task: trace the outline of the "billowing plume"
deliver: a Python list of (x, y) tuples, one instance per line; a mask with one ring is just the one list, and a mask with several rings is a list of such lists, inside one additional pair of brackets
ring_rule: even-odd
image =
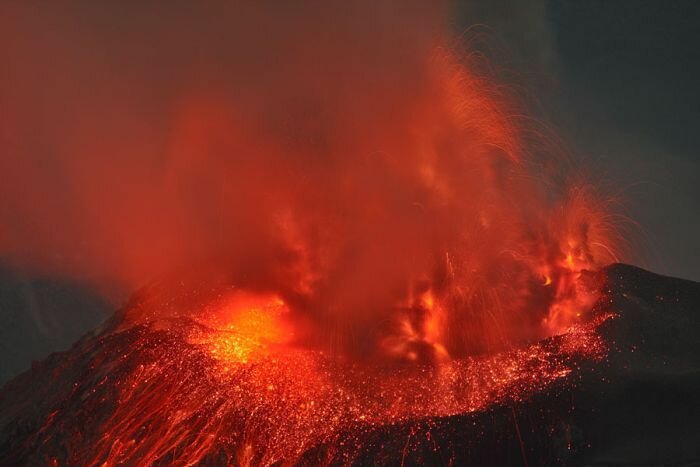
[(87, 280), (101, 287), (133, 288), (171, 271), (211, 261), (231, 274), (238, 286), (263, 294), (272, 294), (289, 306), (298, 342), (362, 356), (376, 354), (407, 360), (442, 359), (553, 333), (572, 323), (595, 300), (579, 273), (614, 260), (614, 237), (603, 204), (568, 169), (558, 152), (532, 130), (518, 105), (487, 71), (482, 59), (458, 51), (446, 27), (446, 8), (425, 2), (370, 2), (330, 5), (311, 3), (257, 6), (175, 3), (166, 9), (136, 4), (49, 6), (24, 2), (3, 5), (0, 23), (1, 61), (14, 64), (0, 73), (0, 173), (0, 254), (17, 263)]

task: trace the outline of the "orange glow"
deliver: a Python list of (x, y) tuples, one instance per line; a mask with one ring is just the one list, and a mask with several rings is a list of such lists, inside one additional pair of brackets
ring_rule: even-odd
[(293, 337), (291, 329), (284, 319), (288, 317), (289, 311), (285, 303), (278, 296), (261, 297), (239, 292), (230, 296), (219, 306), (205, 314), (201, 321), (208, 330), (204, 332), (195, 332), (190, 339), (191, 343), (207, 345), (213, 357), (231, 364), (247, 363), (261, 358), (266, 355), (270, 346), (279, 345), (290, 342)]
[[(20, 58), (11, 73), (0, 73), (0, 98), (3, 109), (0, 139), (0, 201), (0, 255), (16, 263), (83, 280), (104, 289), (134, 290), (155, 281), (127, 311), (119, 332), (135, 334), (134, 343), (119, 360), (132, 364), (113, 388), (119, 399), (97, 446), (71, 446), (72, 464), (224, 463), (261, 464), (296, 460), (307, 448), (337, 439), (338, 434), (390, 423), (461, 414), (526, 398), (574, 372), (576, 358), (599, 360), (606, 352), (596, 327), (609, 316), (593, 315), (602, 290), (592, 272), (618, 259), (620, 237), (604, 197), (584, 182), (559, 148), (532, 124), (518, 98), (489, 71), (480, 54), (459, 53), (446, 27), (447, 4), (373, 1), (345, 2), (340, 15), (335, 2), (274, 2), (274, 9), (264, 5), (189, 6), (186, 18), (217, 17), (189, 35), (149, 8), (118, 16), (139, 18), (128, 41), (109, 37), (115, 27), (100, 27), (101, 21), (7, 1), (8, 15), (0, 15), (1, 52)], [(87, 28), (105, 33), (106, 53), (95, 53), (79, 35)], [(46, 93), (45, 76), (58, 77)], [(124, 59), (143, 49), (137, 60)]]

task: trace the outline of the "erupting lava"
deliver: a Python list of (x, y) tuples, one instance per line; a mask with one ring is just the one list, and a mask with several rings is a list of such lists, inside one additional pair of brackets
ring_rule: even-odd
[[(65, 128), (42, 146), (67, 157), (60, 172), (70, 190), (54, 186), (32, 157), (0, 160), (0, 169), (11, 183), (0, 187), (0, 220), (18, 211), (25, 215), (0, 234), (0, 252), (32, 263), (49, 261), (51, 269), (136, 286), (148, 278), (203, 262), (227, 278), (202, 288), (185, 281), (129, 306), (120, 325), (100, 338), (108, 349), (111, 340), (130, 335), (127, 354), (104, 368), (96, 356), (93, 369), (115, 388), (118, 404), (109, 418), (100, 422), (100, 438), (88, 450), (72, 439), (75, 461), (117, 462), (172, 460), (188, 465), (203, 459), (235, 459), (241, 464), (295, 459), (311, 447), (372, 426), (464, 413), (523, 398), (570, 374), (574, 357), (601, 358), (605, 348), (594, 329), (608, 314), (592, 315), (601, 285), (587, 272), (616, 260), (617, 238), (605, 204), (526, 123), (513, 99), (484, 70), (479, 58), (455, 53), (434, 12), (424, 15), (423, 7), (406, 7), (405, 16), (364, 15), (348, 6), (347, 28), (325, 20), (327, 7), (316, 7), (296, 23), (264, 28), (250, 26), (280, 18), (244, 8), (234, 13), (236, 28), (224, 22), (201, 35), (207, 39), (236, 36), (225, 42), (230, 67), (192, 55), (202, 74), (182, 88), (159, 90), (143, 102), (167, 101), (163, 108), (143, 110), (141, 101), (111, 103), (121, 110), (102, 123), (88, 111), (67, 112)], [(21, 131), (8, 131), (0, 142), (5, 153), (24, 152)], [(25, 117), (14, 100), (8, 99), (8, 122), (20, 129)], [(53, 264), (56, 250), (74, 253), (82, 260)], [(60, 235), (49, 226), (70, 219)], [(36, 46), (17, 39), (15, 52)], [(175, 306), (169, 297), (183, 295), (187, 304)], [(261, 53), (252, 53), (238, 44), (256, 44)], [(20, 96), (21, 79), (7, 83)], [(95, 99), (112, 97), (111, 87)]]
[(193, 100), (184, 106), (176, 127), (173, 166), (167, 180), (171, 188), (206, 179), (230, 207), (237, 226), (223, 252), (224, 263), (241, 289), (272, 295), (286, 304), (288, 326), (294, 328), (291, 338), (298, 345), (356, 358), (431, 362), (502, 350), (560, 333), (583, 319), (597, 298), (598, 285), (579, 280), (581, 271), (596, 269), (615, 260), (615, 237), (602, 202), (588, 189), (565, 178), (550, 178), (542, 165), (554, 162), (525, 145), (526, 131), (519, 127), (510, 105), (491, 83), (445, 52), (433, 52), (424, 58), (421, 85), (414, 95), (384, 96), (391, 104), (381, 116), (358, 114), (354, 104), (343, 102), (348, 109), (329, 109), (328, 121), (314, 122), (312, 142), (289, 140), (289, 134), (271, 134), (240, 119), (233, 110), (212, 101)]
[[(80, 412), (110, 415), (96, 419), (96, 435), (85, 433), (59, 441), (69, 451), (68, 463), (115, 465), (137, 461), (141, 463), (268, 465), (281, 461), (289, 463), (306, 462), (350, 463), (363, 448), (364, 436), (378, 427), (401, 424), (436, 423), (440, 417), (470, 413), (492, 405), (516, 403), (566, 377), (583, 362), (600, 360), (606, 353), (606, 346), (596, 329), (613, 315), (599, 311), (589, 323), (573, 326), (563, 335), (520, 348), (491, 355), (443, 361), (440, 365), (399, 365), (362, 363), (330, 356), (323, 351), (294, 348), (285, 318), (289, 311), (279, 297), (250, 295), (232, 287), (207, 285), (204, 291), (189, 288), (184, 293), (155, 298), (152, 290), (142, 292), (113, 326), (101, 335), (95, 347), (82, 350), (92, 355), (89, 368), (72, 392), (78, 395)], [(67, 415), (53, 412), (39, 433), (67, 433), (76, 415), (65, 401)], [(168, 317), (148, 318), (146, 324), (132, 322), (133, 316), (146, 317), (154, 308), (169, 309)], [(328, 451), (313, 452), (324, 445)], [(202, 296), (210, 297), (202, 307)], [(41, 444), (54, 440), (40, 438)]]

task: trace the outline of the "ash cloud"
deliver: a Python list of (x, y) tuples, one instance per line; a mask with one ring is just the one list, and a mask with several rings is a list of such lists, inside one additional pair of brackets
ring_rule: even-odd
[(50, 6), (27, 3), (2, 5), (2, 60), (14, 64), (0, 75), (2, 122), (0, 170), (7, 180), (0, 188), (0, 254), (19, 264), (85, 280), (103, 288), (133, 289), (155, 277), (212, 258), (227, 265), (238, 282), (252, 289), (276, 291), (309, 321), (313, 336), (327, 345), (364, 348), (366, 335), (375, 340), (398, 319), (400, 338), (425, 346), (445, 346), (450, 353), (487, 348), (504, 339), (537, 337), (543, 318), (562, 320), (578, 297), (570, 274), (611, 261), (617, 239), (603, 203), (572, 176), (557, 147), (528, 129), (512, 96), (483, 70), (482, 61), (452, 51), (447, 6), (413, 2), (361, 2), (339, 7), (306, 2), (292, 6), (201, 5), (182, 2), (164, 8), (134, 4)]
[[(297, 5), (198, 5), (175, 1), (166, 8), (131, 4), (77, 2), (67, 7), (28, 2), (2, 5), (2, 61), (9, 64), (0, 75), (2, 116), (0, 205), (2, 252), (17, 260), (99, 281), (116, 281), (120, 286), (133, 287), (179, 264), (184, 257), (205, 255), (212, 245), (247, 242), (241, 238), (254, 238), (263, 245), (259, 227), (266, 201), (278, 188), (276, 180), (261, 180), (261, 171), (311, 178), (325, 163), (321, 149), (335, 138), (339, 120), (383, 119), (402, 96), (420, 91), (421, 60), (439, 35), (442, 8), (414, 3), (370, 2), (334, 7), (304, 1)], [(240, 148), (262, 132), (272, 147), (285, 138), (296, 154), (277, 159), (251, 154), (252, 148)]]

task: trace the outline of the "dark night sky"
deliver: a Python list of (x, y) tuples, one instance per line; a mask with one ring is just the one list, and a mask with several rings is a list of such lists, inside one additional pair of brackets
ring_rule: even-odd
[(588, 0), (536, 1), (499, 0), (488, 2), (459, 2), (456, 29), (475, 23), (483, 23), (503, 67), (512, 70), (533, 96), (537, 114), (555, 128), (586, 166), (593, 167), (598, 183), (621, 198), (626, 214), (639, 225), (630, 229), (630, 240), (637, 263), (658, 273), (699, 280), (700, 238), (700, 55), (700, 2), (647, 0), (625, 1)]

